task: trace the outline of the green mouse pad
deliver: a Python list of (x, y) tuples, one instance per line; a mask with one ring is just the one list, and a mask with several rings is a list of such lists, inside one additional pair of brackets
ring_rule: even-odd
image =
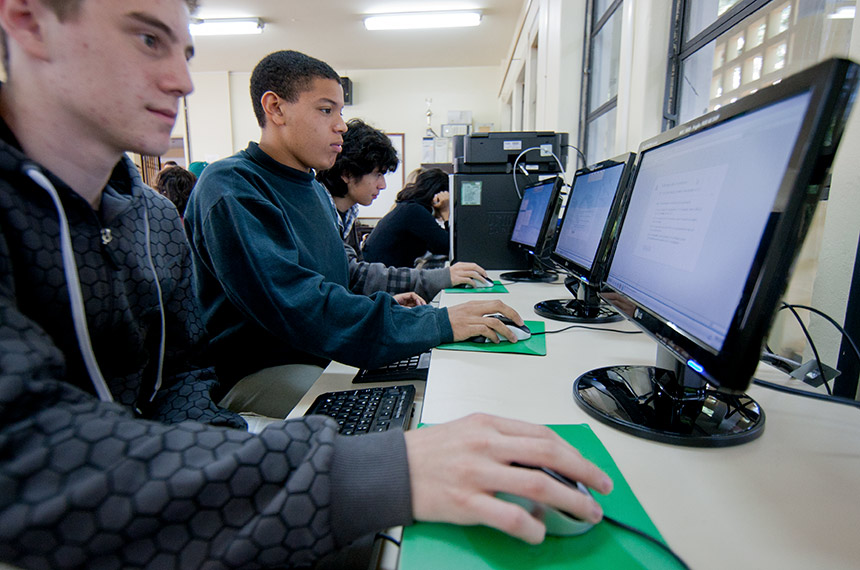
[(445, 293), (452, 293), (456, 294), (461, 293), (509, 293), (508, 289), (498, 280), (493, 280), (493, 287), (481, 287), (475, 288), (460, 286), (444, 289)]
[[(669, 569), (680, 568), (680, 564), (660, 548), (647, 540), (603, 521), (583, 535), (572, 537), (548, 537), (541, 545), (531, 545), (489, 527), (477, 526), (467, 527), (441, 523), (418, 523), (404, 529), (399, 566), (401, 570), (461, 569), (478, 570), (502, 569), (511, 570), (534, 569)], [(608, 496), (593, 493), (607, 515), (662, 540), (661, 536), (635, 496), (606, 449), (588, 425), (555, 425), (550, 427), (608, 474), (614, 482), (614, 489)]]
[(435, 348), (446, 350), (475, 351), (480, 352), (510, 353), (542, 356), (546, 356), (546, 345), (545, 334), (538, 334), (545, 332), (545, 323), (542, 321), (534, 321), (526, 320), (525, 323), (533, 334), (529, 339), (515, 343), (507, 342), (501, 342), (497, 344), (490, 342), (485, 343), (471, 342), (464, 341), (439, 345)]

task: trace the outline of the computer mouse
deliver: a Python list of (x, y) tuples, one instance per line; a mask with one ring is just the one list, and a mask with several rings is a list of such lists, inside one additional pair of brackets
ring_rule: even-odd
[[(593, 528), (594, 523), (581, 519), (572, 514), (539, 502), (516, 495), (499, 492), (496, 496), (501, 499), (523, 507), (533, 516), (544, 523), (547, 535), (564, 537), (581, 535)], [(557, 480), (585, 494), (590, 496), (588, 488), (582, 483), (573, 481), (549, 469), (517, 465), (523, 467), (540, 470)]]
[[(489, 314), (483, 316), (487, 317), (492, 317), (499, 320), (508, 327), (518, 340), (526, 340), (531, 337), (531, 331), (525, 324), (519, 325), (507, 317), (499, 313)], [(491, 342), (490, 339), (484, 336), (476, 336), (468, 339), (471, 342), (475, 342), (482, 343)], [(507, 338), (502, 336), (497, 333), (498, 339), (502, 342), (508, 342)]]
[(475, 278), (471, 278), (473, 284), (466, 284), (466, 288), (489, 288), (494, 286), (494, 283), (490, 280), (486, 280), (481, 277), (477, 277)]

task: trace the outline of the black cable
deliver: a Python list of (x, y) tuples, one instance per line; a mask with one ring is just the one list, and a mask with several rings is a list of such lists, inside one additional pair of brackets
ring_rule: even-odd
[(630, 331), (626, 331), (615, 329), (608, 329), (599, 327), (583, 325), (569, 325), (569, 326), (556, 330), (532, 333), (532, 336), (559, 333), (575, 328), (579, 328), (599, 331), (604, 332), (612, 332), (622, 334), (642, 334), (642, 330)]
[(832, 324), (833, 326), (839, 330), (843, 337), (847, 339), (851, 345), (859, 361), (860, 359), (860, 349), (848, 332), (831, 317), (820, 310), (810, 306), (798, 304), (790, 304), (791, 307), (803, 309), (810, 311), (822, 317)]
[(628, 531), (650, 541), (661, 548), (675, 559), (685, 570), (689, 570), (689, 567), (686, 562), (665, 543), (646, 533), (636, 528), (621, 522), (611, 517), (604, 515), (603, 520), (613, 525)]
[(797, 312), (793, 306), (783, 302), (779, 310), (786, 308), (790, 310), (795, 317), (802, 330), (804, 335), (812, 350), (819, 372), (819, 373), (828, 395), (832, 395), (832, 391), (828, 383), (819, 354), (808, 330)]
[(381, 532), (377, 532), (379, 533), (376, 533), (375, 538), (386, 540), (390, 541), (391, 542), (398, 547), (402, 546), (401, 545), (401, 542), (389, 535)]
[(821, 400), (860, 408), (860, 401), (842, 397), (822, 394), (794, 388), (754, 378), (752, 382), (756, 385), (782, 392), (809, 398)]

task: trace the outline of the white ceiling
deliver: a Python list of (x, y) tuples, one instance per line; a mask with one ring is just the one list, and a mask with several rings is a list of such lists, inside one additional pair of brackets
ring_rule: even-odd
[[(195, 37), (196, 54), (191, 63), (191, 71), (251, 71), (258, 61), (271, 52), (286, 49), (294, 49), (323, 60), (342, 73), (357, 69), (485, 66), (499, 66), (507, 55), (525, 0), (212, 0), (201, 0), (196, 16), (202, 18), (259, 17), (266, 23), (262, 35), (225, 37)], [(370, 32), (364, 29), (363, 17), (370, 14), (400, 11), (424, 11), (433, 9), (480, 9), (484, 17), (479, 27), (442, 30), (382, 31)]]

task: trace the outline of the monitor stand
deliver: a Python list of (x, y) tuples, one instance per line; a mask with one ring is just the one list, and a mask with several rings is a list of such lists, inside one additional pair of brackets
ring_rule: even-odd
[(573, 295), (574, 299), (559, 299), (539, 301), (533, 308), (536, 314), (548, 319), (568, 322), (581, 323), (600, 324), (620, 321), (625, 318), (618, 313), (607, 303), (600, 299), (595, 288), (584, 284), (581, 288), (583, 292), (582, 299), (578, 299), (579, 281), (576, 277), (567, 277), (564, 284)]
[[(669, 444), (700, 447), (723, 447), (741, 444), (754, 440), (763, 433), (765, 421), (764, 412), (756, 402), (744, 394), (736, 395), (720, 392), (706, 382), (704, 378), (678, 361), (663, 347), (658, 348), (658, 364), (667, 363), (667, 367), (627, 366), (616, 366), (592, 370), (578, 377), (573, 385), (573, 398), (589, 415), (602, 422), (633, 435)], [(668, 356), (675, 364), (666, 362)]]
[(532, 269), (528, 270), (508, 272), (500, 274), (500, 278), (505, 280), (519, 282), (540, 282), (547, 283), (555, 281), (558, 276), (557, 274), (544, 271), (534, 267)]

